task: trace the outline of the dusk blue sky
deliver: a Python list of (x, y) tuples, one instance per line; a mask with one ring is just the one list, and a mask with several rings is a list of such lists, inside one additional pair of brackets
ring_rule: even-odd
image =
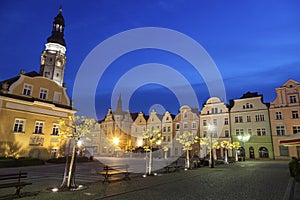
[[(39, 72), (40, 57), (47, 39), (51, 34), (53, 18), (58, 14), (58, 8), (62, 6), (66, 25), (65, 30), (65, 38), (67, 46), (67, 64), (65, 74), (65, 81), (68, 89), (68, 93), (71, 97), (76, 74), (84, 60), (97, 45), (116, 34), (131, 29), (145, 27), (160, 27), (174, 30), (183, 33), (201, 44), (213, 60), (218, 68), (223, 79), (226, 91), (226, 104), (231, 99), (239, 98), (248, 91), (257, 92), (264, 95), (265, 103), (275, 100), (275, 88), (280, 86), (289, 79), (300, 80), (300, 2), (296, 0), (261, 1), (255, 0), (248, 1), (232, 0), (228, 1), (176, 0), (155, 0), (151, 1), (143, 0), (110, 0), (88, 1), (40, 1), (36, 0), (20, 1), (1, 0), (0, 5), (0, 19), (1, 23), (0, 40), (1, 47), (0, 80), (4, 80), (18, 75), (21, 68), (28, 72), (34, 70)], [(179, 71), (189, 81), (196, 92), (199, 103), (200, 109), (209, 96), (205, 83), (201, 77), (195, 75), (193, 67), (183, 59), (171, 53), (158, 50), (148, 49), (131, 52), (122, 56), (109, 66), (99, 83), (96, 98), (97, 114), (99, 119), (103, 118), (111, 104), (110, 100), (113, 87), (123, 74), (133, 67), (147, 63), (161, 63), (169, 66)], [(176, 115), (180, 106), (174, 94), (167, 88), (154, 83), (139, 87), (131, 97), (129, 107), (132, 112), (142, 111), (147, 114), (152, 105), (159, 104), (172, 113)]]

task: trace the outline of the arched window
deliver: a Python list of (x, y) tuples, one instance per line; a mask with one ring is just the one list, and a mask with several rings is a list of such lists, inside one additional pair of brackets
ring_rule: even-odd
[(260, 147), (259, 150), (259, 157), (262, 158), (269, 158), (269, 153), (267, 148), (265, 147)]

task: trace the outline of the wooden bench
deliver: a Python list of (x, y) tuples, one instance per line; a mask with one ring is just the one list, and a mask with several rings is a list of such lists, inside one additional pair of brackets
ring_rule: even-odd
[(104, 176), (103, 184), (105, 182), (110, 182), (109, 178), (114, 175), (118, 175), (123, 174), (124, 176), (123, 180), (130, 180), (129, 175), (130, 173), (128, 169), (130, 167), (127, 165), (118, 165), (114, 166), (105, 166), (103, 167), (103, 171), (100, 172), (100, 174)]
[(175, 163), (171, 164), (167, 166), (164, 167), (165, 171), (166, 169), (166, 173), (167, 173), (171, 172), (170, 169), (174, 169), (172, 171), (174, 171), (174, 172), (179, 170), (182, 166), (177, 164), (178, 163)]
[(20, 191), (23, 187), (27, 185), (31, 185), (33, 183), (25, 182), (22, 180), (28, 177), (26, 172), (22, 172), (20, 171), (19, 173), (11, 174), (1, 174), (0, 177), (0, 189), (14, 187), (16, 188), (16, 193), (20, 198), (21, 196)]

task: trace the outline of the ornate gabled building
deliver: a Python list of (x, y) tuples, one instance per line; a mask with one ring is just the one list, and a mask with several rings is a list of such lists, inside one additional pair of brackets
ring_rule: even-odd
[(161, 131), (163, 139), (162, 141), (162, 145), (163, 147), (167, 147), (165, 157), (172, 157), (176, 154), (175, 153), (174, 147), (173, 149), (175, 139), (173, 137), (173, 120), (175, 117), (176, 116), (171, 114), (167, 111), (166, 111), (162, 118), (162, 131)]
[[(230, 122), (232, 138), (234, 142), (237, 141), (241, 143), (240, 154), (241, 156), (247, 159), (261, 159), (265, 158), (272, 159), (274, 158), (272, 139), (269, 116), (268, 104), (263, 102), (263, 95), (258, 95), (258, 93), (254, 93), (248, 92), (239, 99), (231, 100), (230, 105)], [(250, 135), (249, 141), (244, 141), (240, 140), (238, 136), (244, 136), (246, 135)]]
[[(194, 136), (198, 136), (199, 138), (199, 116), (198, 109), (193, 109), (188, 106), (184, 105), (186, 106), (182, 106), (179, 110), (179, 112), (176, 116), (173, 121), (173, 135), (174, 141), (173, 145), (174, 151), (174, 156), (179, 156), (183, 154), (184, 152), (182, 149), (182, 144), (175, 140), (181, 135), (186, 132), (190, 132)], [(193, 147), (192, 151), (190, 151), (191, 156), (195, 156), (194, 155), (198, 156), (199, 152), (199, 143), (195, 143)]]
[[(210, 97), (204, 105), (200, 113), (200, 138), (205, 138), (205, 137), (209, 138), (211, 137), (218, 142), (227, 141), (231, 143), (231, 139), (229, 119), (229, 110), (226, 104), (216, 97)], [(216, 150), (214, 158), (224, 159), (226, 149), (221, 148)], [(209, 151), (206, 144), (200, 148), (200, 158), (206, 157)], [(228, 156), (231, 157), (232, 155), (232, 151), (228, 151)]]
[(58, 128), (58, 121), (61, 119), (68, 121), (68, 116), (76, 113), (67, 94), (65, 85), (63, 82), (66, 59), (65, 55), (66, 49), (64, 38), (64, 19), (62, 15), (62, 10), (60, 9), (59, 14), (55, 17), (51, 36), (47, 39), (46, 48), (42, 54), (42, 58), (40, 68), (40, 74), (34, 71), (26, 73), (23, 69), (18, 76), (4, 80), (0, 82), (0, 145), (0, 156), (15, 156), (30, 157), (46, 159), (58, 156), (62, 150), (62, 146), (65, 140), (59, 135)]
[(285, 159), (291, 157), (300, 157), (300, 147), (292, 146), (286, 147), (288, 146), (279, 145), (279, 140), (300, 132), (300, 120), (299, 116), (300, 110), (300, 83), (294, 80), (289, 79), (289, 80), (285, 82), (282, 86), (276, 89), (276, 99), (270, 103), (270, 118), (272, 130), (272, 136), (274, 148), (275, 159)]

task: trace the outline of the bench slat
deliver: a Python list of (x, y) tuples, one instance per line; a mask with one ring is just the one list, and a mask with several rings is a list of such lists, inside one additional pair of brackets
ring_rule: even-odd
[(16, 183), (12, 183), (0, 184), (0, 188), (5, 188), (14, 187), (18, 187), (23, 186), (30, 185), (33, 183), (22, 182), (18, 183), (20, 182), (14, 182)]

